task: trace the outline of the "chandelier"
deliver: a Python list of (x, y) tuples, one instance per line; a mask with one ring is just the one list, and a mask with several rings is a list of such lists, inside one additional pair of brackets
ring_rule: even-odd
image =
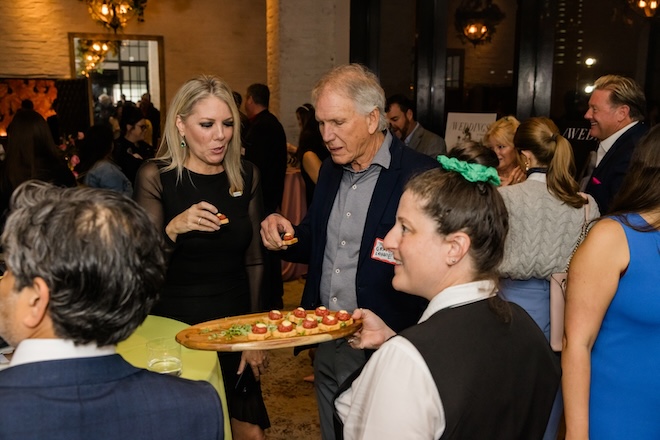
[(77, 47), (77, 62), (79, 65), (81, 75), (88, 76), (93, 72), (101, 71), (101, 65), (105, 59), (108, 51), (112, 50), (113, 53), (117, 54), (117, 41), (109, 41), (79, 40)]
[(658, 0), (627, 0), (631, 8), (641, 15), (651, 18), (655, 16), (658, 8)]
[(497, 5), (493, 4), (493, 0), (462, 0), (455, 13), (455, 26), (459, 37), (463, 43), (469, 42), (475, 46), (491, 41), (492, 36), (495, 32), (496, 26), (504, 19), (505, 15)]
[(124, 28), (129, 20), (136, 16), (139, 22), (144, 22), (144, 10), (147, 4), (147, 0), (85, 0), (90, 14), (93, 19), (101, 24), (105, 27), (112, 30), (116, 33), (118, 29)]

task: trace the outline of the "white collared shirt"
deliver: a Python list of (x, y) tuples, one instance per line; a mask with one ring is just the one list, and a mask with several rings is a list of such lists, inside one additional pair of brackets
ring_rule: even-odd
[(24, 339), (16, 348), (12, 357), (8, 368), (19, 365), (47, 361), (69, 359), (104, 356), (111, 355), (116, 353), (116, 346), (111, 346), (99, 347), (95, 344), (75, 345), (73, 341), (61, 339)]
[(629, 129), (640, 121), (634, 121), (627, 125), (616, 132), (604, 140), (601, 141), (597, 150), (596, 165), (597, 167), (604, 157), (618, 139)]
[[(362, 439), (405, 438), (438, 438), (443, 434), (446, 424), (444, 410), (440, 396), (430, 371), (422, 356), (410, 341), (400, 336), (395, 336), (378, 349), (365, 366), (362, 372), (349, 389), (338, 397), (335, 403), (338, 413), (344, 424), (344, 436), (345, 440)], [(434, 297), (430, 302), (419, 321), (423, 322), (439, 310), (463, 305), (492, 297), (497, 293), (495, 283), (491, 281), (478, 281), (448, 288)]]

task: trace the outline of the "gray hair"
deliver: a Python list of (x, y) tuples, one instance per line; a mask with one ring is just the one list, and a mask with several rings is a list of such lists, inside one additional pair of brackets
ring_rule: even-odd
[(61, 188), (39, 181), (28, 181), (18, 187), (11, 197), (11, 209), (1, 240), (4, 247), (7, 266), (15, 278), (15, 289), (19, 290), (32, 285), (36, 278), (43, 278), (49, 289), (48, 313), (52, 321), (56, 336), (81, 344), (94, 342), (100, 346), (113, 345), (127, 338), (144, 320), (158, 297), (158, 293), (164, 281), (166, 265), (162, 238), (143, 209), (130, 199), (114, 191), (89, 188)]
[(312, 91), (312, 98), (314, 106), (316, 107), (319, 96), (327, 87), (332, 91), (353, 101), (357, 110), (360, 114), (367, 115), (375, 109), (379, 112), (378, 130), (383, 132), (387, 127), (387, 122), (385, 112), (385, 94), (376, 75), (365, 67), (359, 64), (349, 64), (336, 67), (324, 75), (318, 82)]

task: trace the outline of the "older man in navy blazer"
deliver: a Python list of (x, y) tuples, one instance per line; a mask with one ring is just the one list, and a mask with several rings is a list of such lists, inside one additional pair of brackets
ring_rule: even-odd
[[(338, 66), (322, 77), (312, 92), (317, 118), (324, 141), (331, 155), (322, 165), (312, 204), (301, 224), (295, 227), (281, 215), (272, 214), (262, 222), (262, 236), (264, 244), (269, 250), (285, 250), (285, 259), (309, 263), (309, 270), (301, 305), (309, 310), (323, 304), (330, 309), (352, 311), (358, 307), (366, 307), (378, 313), (390, 327), (400, 330), (416, 323), (426, 304), (419, 299), (394, 290), (391, 285), (394, 268), (393, 256), (382, 247), (383, 238), (394, 224), (397, 206), (405, 183), (410, 175), (439, 165), (435, 160), (410, 149), (388, 132), (384, 111), (385, 99), (383, 90), (374, 74), (359, 65)], [(333, 423), (333, 396), (342, 382), (366, 361), (366, 353), (351, 348), (344, 339), (320, 344), (316, 352), (314, 381), (319, 409), (323, 440), (334, 438)], [(285, 233), (294, 234), (300, 241), (291, 247), (284, 246), (280, 235)]]
[(222, 410), (218, 394), (209, 383), (190, 381), (134, 368), (115, 353), (115, 345), (126, 338), (142, 323), (156, 299), (164, 278), (165, 262), (160, 237), (144, 211), (131, 200), (115, 192), (95, 189), (63, 189), (31, 180), (16, 189), (12, 198), (12, 207), (2, 239), (8, 271), (0, 281), (0, 335), (16, 348), (9, 367), (0, 372), (0, 439), (36, 440), (217, 439), (223, 438)]
[(589, 108), (584, 117), (589, 121), (591, 126), (589, 134), (600, 141), (596, 156), (595, 167), (586, 187), (585, 191), (593, 196), (597, 203), (601, 214), (607, 214), (609, 210), (609, 205), (618, 191), (627, 172), (631, 157), (635, 147), (647, 132), (648, 128), (643, 122), (646, 103), (644, 93), (636, 82), (632, 79), (616, 75), (606, 75), (598, 79), (594, 84), (594, 89), (589, 101)]

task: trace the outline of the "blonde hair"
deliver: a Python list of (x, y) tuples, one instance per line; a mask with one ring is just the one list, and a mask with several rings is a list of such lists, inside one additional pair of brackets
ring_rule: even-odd
[(318, 99), (321, 93), (327, 88), (340, 95), (353, 101), (358, 112), (364, 115), (370, 114), (374, 109), (378, 109), (379, 115), (378, 130), (383, 132), (387, 127), (387, 122), (385, 114), (385, 94), (376, 75), (365, 67), (359, 64), (349, 64), (336, 67), (324, 75), (317, 83), (312, 91), (312, 98), (314, 106), (316, 107)]
[(609, 98), (610, 103), (614, 106), (626, 105), (629, 109), (629, 115), (632, 120), (639, 121), (643, 121), (646, 110), (646, 99), (644, 93), (640, 87), (633, 79), (617, 75), (606, 75), (597, 79), (594, 84), (594, 90), (607, 90), (611, 92)]
[(530, 151), (541, 165), (547, 166), (547, 188), (553, 195), (563, 202), (575, 208), (581, 208), (587, 201), (579, 194), (579, 187), (572, 175), (575, 169), (572, 148), (568, 140), (561, 135), (558, 128), (553, 121), (545, 117), (533, 117), (523, 122), (518, 128), (514, 138), (515, 146), (518, 151)]
[(234, 121), (233, 135), (222, 163), (227, 175), (230, 186), (230, 193), (243, 190), (244, 182), (242, 174), (240, 123), (240, 115), (236, 106), (231, 88), (220, 78), (208, 75), (201, 75), (187, 81), (177, 92), (170, 104), (165, 125), (164, 134), (157, 156), (169, 164), (161, 170), (164, 172), (176, 169), (178, 182), (183, 175), (184, 165), (190, 154), (188, 147), (180, 147), (184, 139), (180, 134), (176, 125), (177, 115), (184, 121), (192, 112), (194, 107), (199, 101), (212, 96), (219, 99), (228, 105)]
[[(517, 130), (520, 125), (520, 121), (513, 116), (509, 115), (499, 119), (489, 125), (486, 132), (483, 137), (482, 143), (486, 146), (491, 140), (499, 145), (515, 147), (514, 140), (514, 136)], [(524, 170), (525, 166), (523, 158), (518, 153), (517, 158), (517, 165)]]
[(486, 132), (483, 137), (483, 142), (484, 144), (488, 143), (491, 139), (500, 144), (504, 144), (510, 146), (514, 146), (514, 136), (521, 123), (513, 116), (504, 116), (489, 125)]

